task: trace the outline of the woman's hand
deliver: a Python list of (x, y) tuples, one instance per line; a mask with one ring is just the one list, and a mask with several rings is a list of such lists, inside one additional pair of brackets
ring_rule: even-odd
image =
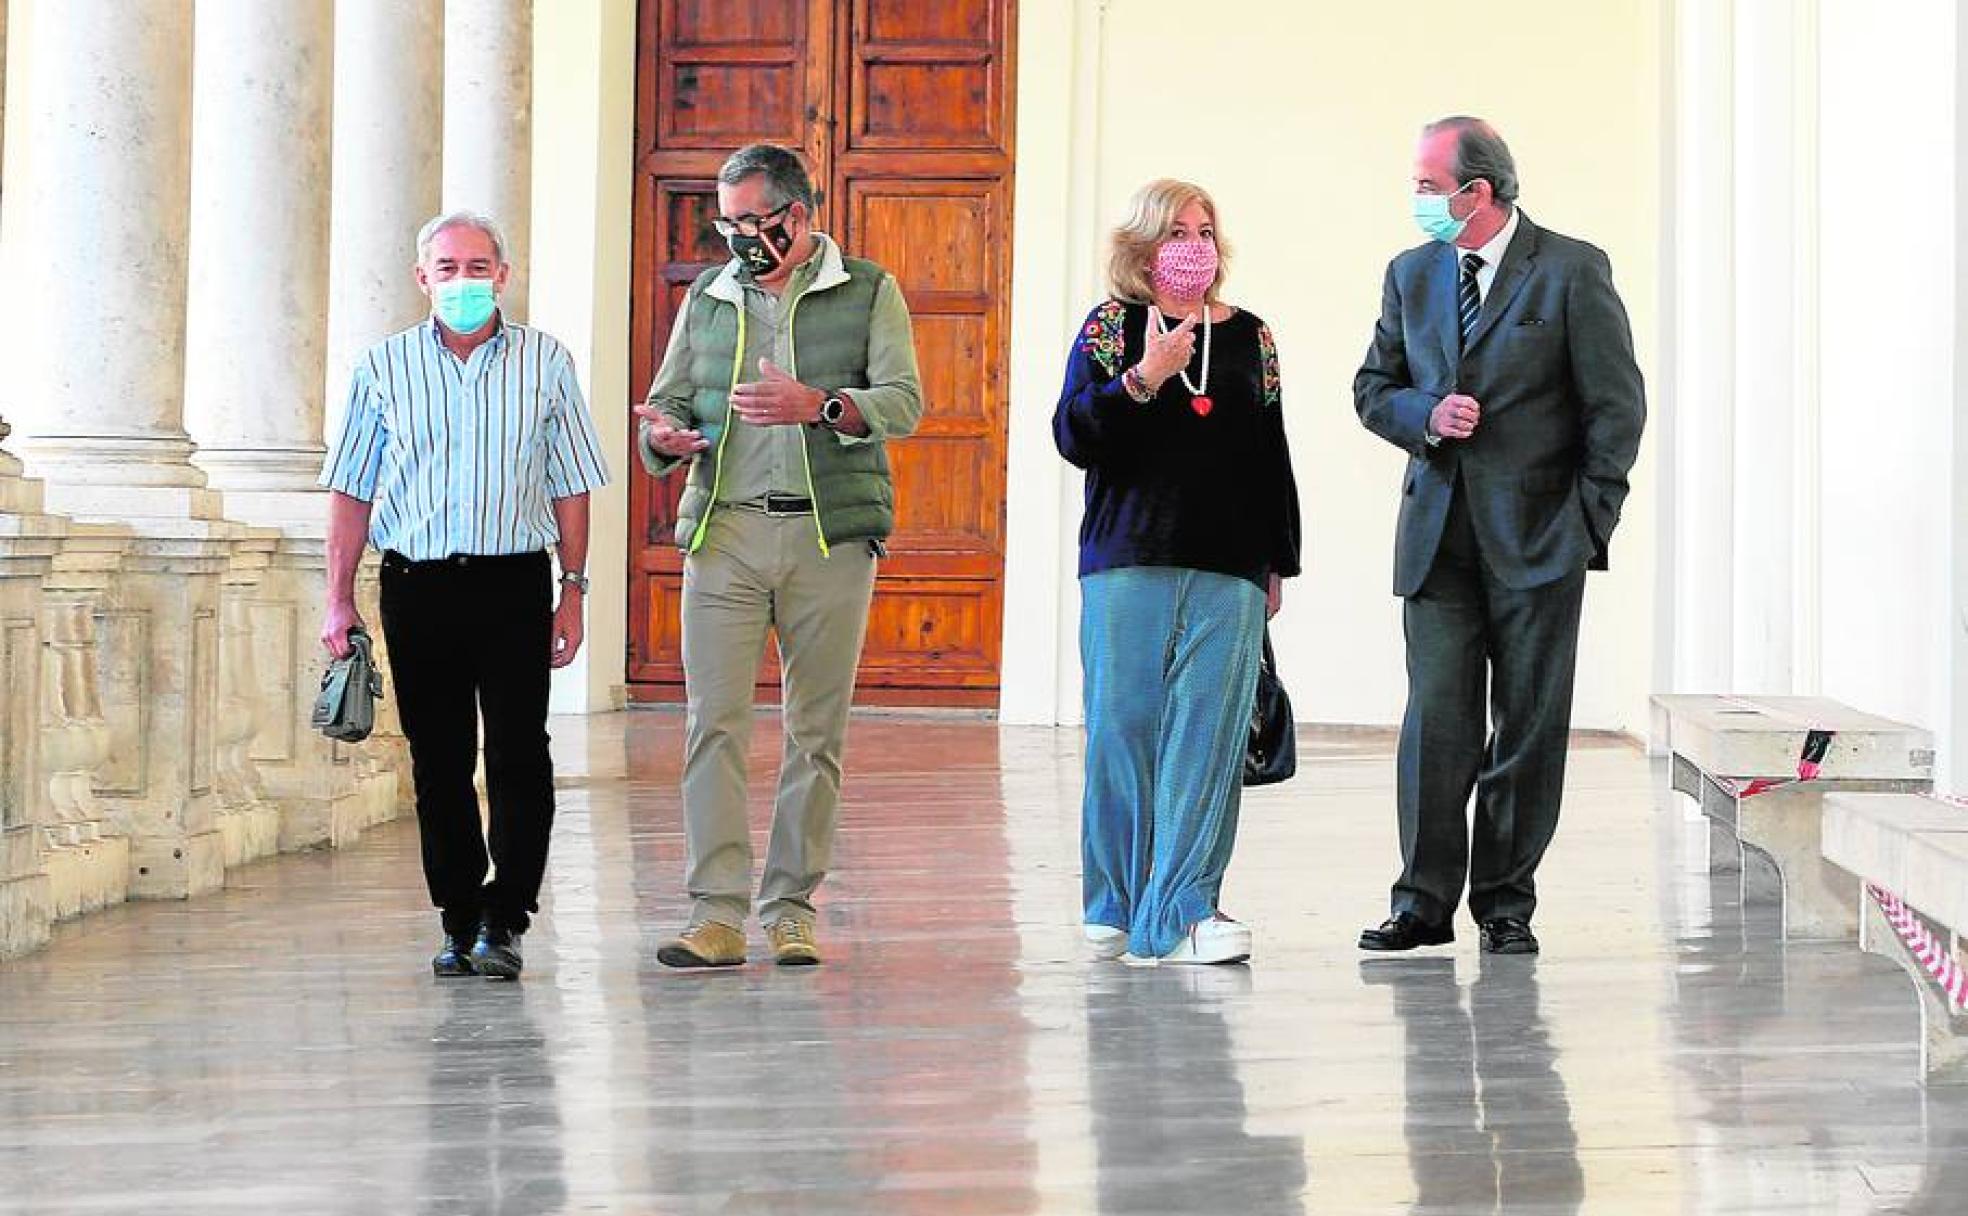
[(1165, 334), (1148, 333), (1146, 343), (1146, 350), (1138, 366), (1140, 376), (1151, 389), (1158, 390), (1162, 383), (1188, 366), (1193, 353), (1194, 343), (1193, 329), (1198, 319), (1193, 315)]

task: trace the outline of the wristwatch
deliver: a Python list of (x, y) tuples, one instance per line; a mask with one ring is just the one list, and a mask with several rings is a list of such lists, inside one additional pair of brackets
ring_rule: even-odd
[(831, 428), (837, 428), (843, 420), (846, 406), (846, 399), (838, 393), (828, 394), (820, 407), (819, 412), (820, 422)]
[(563, 571), (559, 579), (560, 583), (572, 587), (584, 595), (588, 592), (590, 580), (582, 571)]

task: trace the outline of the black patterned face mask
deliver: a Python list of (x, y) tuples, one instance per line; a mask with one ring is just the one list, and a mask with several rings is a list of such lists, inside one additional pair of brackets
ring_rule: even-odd
[(726, 236), (726, 243), (733, 256), (739, 259), (755, 277), (770, 275), (783, 265), (785, 256), (793, 246), (794, 239), (788, 231), (785, 220), (760, 228), (756, 237), (734, 232)]

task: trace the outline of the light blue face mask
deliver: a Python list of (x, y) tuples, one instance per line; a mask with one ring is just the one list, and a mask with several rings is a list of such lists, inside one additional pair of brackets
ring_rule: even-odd
[(456, 334), (475, 334), (490, 321), (497, 307), (496, 288), (493, 280), (486, 278), (471, 278), (462, 277), (432, 284), (433, 311), (442, 324)]
[(1455, 218), (1450, 212), (1450, 200), (1476, 183), (1472, 181), (1448, 195), (1417, 192), (1413, 195), (1412, 210), (1415, 221), (1424, 234), (1432, 239), (1446, 243), (1453, 243), (1461, 236), (1469, 220)]

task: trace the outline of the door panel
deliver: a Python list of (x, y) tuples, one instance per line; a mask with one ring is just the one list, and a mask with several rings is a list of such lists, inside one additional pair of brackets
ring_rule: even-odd
[[(726, 154), (744, 143), (767, 140), (801, 148), (823, 196), (818, 221), (848, 252), (873, 259), (896, 275), (911, 309), (927, 408), (918, 434), (890, 445), (897, 490), (897, 527), (878, 580), (857, 695), (868, 702), (995, 705), (1001, 633), (1012, 131), (1010, 99), (1013, 0), (642, 0), (638, 79), (636, 257), (632, 309), (632, 383), (639, 396), (652, 378), (684, 292), (697, 274), (727, 257), (714, 229), (716, 172)], [(677, 700), (681, 693), (679, 594), (682, 564), (672, 536), (681, 475), (655, 483), (637, 468), (632, 488), (629, 680), (636, 699)], [(769, 646), (761, 671), (761, 695), (776, 693), (776, 649)]]
[(1007, 0), (854, 0), (847, 104), (849, 149), (886, 149), (904, 153), (935, 148), (975, 148), (1010, 154), (1008, 88), (1013, 78), (1007, 71), (1010, 6)]

